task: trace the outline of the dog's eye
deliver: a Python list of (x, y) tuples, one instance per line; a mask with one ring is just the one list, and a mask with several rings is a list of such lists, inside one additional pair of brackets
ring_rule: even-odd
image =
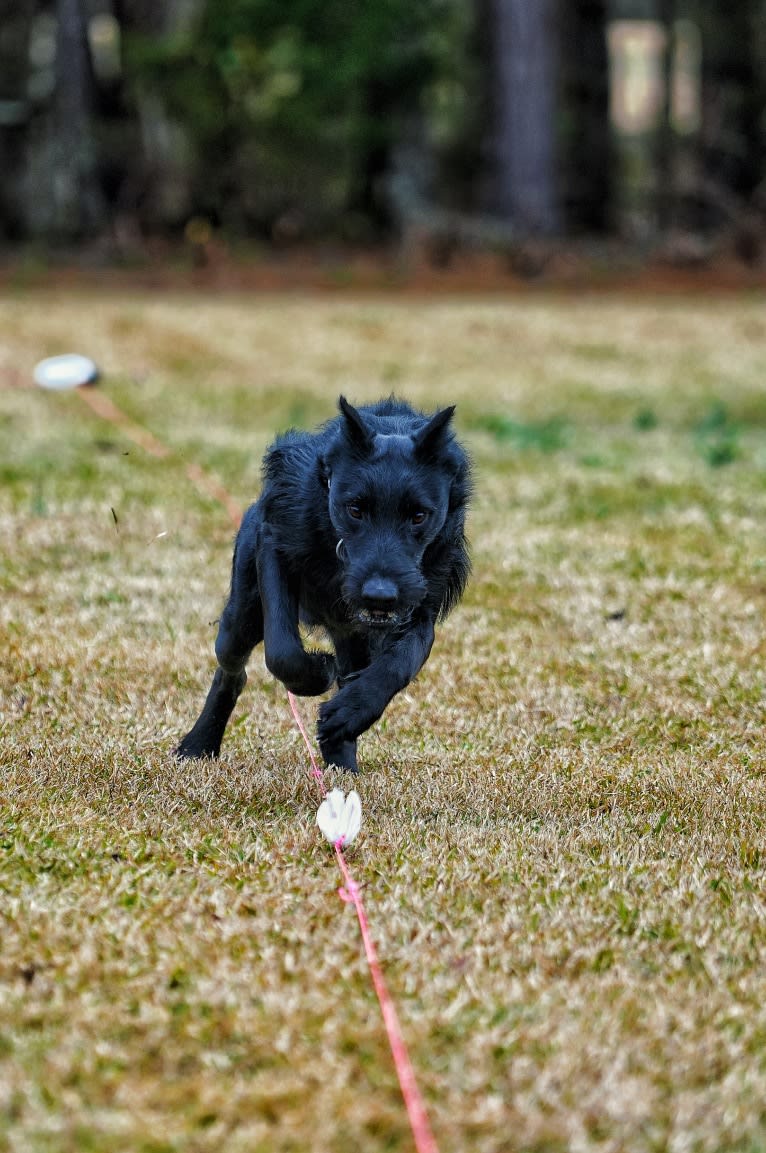
[(412, 513), (411, 518), (411, 523), (415, 526), (422, 525), (425, 521), (428, 515), (426, 511), (422, 509), (419, 509)]
[(361, 520), (363, 516), (361, 505), (357, 502), (349, 502), (346, 507), (348, 513), (351, 518), (355, 520)]

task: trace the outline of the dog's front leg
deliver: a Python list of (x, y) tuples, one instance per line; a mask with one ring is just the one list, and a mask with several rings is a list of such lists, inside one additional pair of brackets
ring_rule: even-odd
[(264, 523), (260, 535), (256, 562), (264, 625), (264, 649), (266, 666), (271, 673), (296, 695), (305, 696), (321, 695), (331, 687), (337, 674), (335, 659), (331, 654), (319, 651), (305, 651), (299, 633), (299, 609), (298, 592), (279, 556), (271, 528)]
[(424, 615), (411, 623), (405, 632), (395, 637), (356, 678), (347, 682), (332, 699), (322, 704), (319, 713), (318, 733), (320, 748), (324, 759), (328, 764), (339, 763), (340, 767), (355, 768), (355, 762), (352, 766), (335, 758), (343, 753), (344, 748), (378, 720), (393, 697), (411, 682), (428, 658), (434, 639), (434, 621), (432, 617)]

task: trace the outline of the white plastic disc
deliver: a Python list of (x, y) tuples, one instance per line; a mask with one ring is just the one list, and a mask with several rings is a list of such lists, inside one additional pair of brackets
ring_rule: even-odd
[(93, 383), (98, 379), (99, 373), (97, 365), (90, 358), (77, 354), (66, 354), (43, 359), (35, 366), (33, 374), (36, 385), (51, 390), (66, 390)]

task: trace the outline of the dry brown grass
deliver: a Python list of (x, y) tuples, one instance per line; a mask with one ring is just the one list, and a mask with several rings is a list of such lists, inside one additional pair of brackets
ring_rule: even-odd
[(352, 912), (337, 899), (334, 860), (313, 827), (316, 799), (284, 695), (255, 660), (221, 763), (175, 764), (168, 753), (198, 708), (212, 669), (213, 626), (227, 584), (231, 531), (222, 510), (191, 489), (179, 460), (152, 461), (70, 395), (54, 396), (18, 387), (40, 356), (76, 346), (104, 365), (108, 394), (183, 456), (216, 472), (243, 503), (257, 494), (260, 453), (278, 427), (326, 418), (340, 389), (361, 401), (395, 390), (426, 406), (457, 401), (461, 429), (477, 460), (477, 497), (471, 526), (476, 574), (464, 603), (442, 630), (427, 670), (362, 743), (364, 829), (351, 854), (442, 1153), (591, 1151), (753, 1153), (766, 1147), (766, 855), (763, 732), (766, 470), (766, 324), (761, 300), (633, 302), (600, 299), (422, 303), (79, 296), (65, 300), (30, 294), (0, 300), (0, 542), (0, 759), (3, 769), (0, 876), (0, 1150), (279, 1153), (409, 1150), (412, 1144)]

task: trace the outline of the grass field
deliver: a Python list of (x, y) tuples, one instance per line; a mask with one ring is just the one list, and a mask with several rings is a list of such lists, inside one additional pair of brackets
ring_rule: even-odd
[[(339, 901), (333, 855), (314, 827), (317, 799), (285, 696), (256, 655), (220, 761), (175, 764), (169, 752), (197, 713), (212, 674), (215, 624), (227, 588), (232, 528), (220, 506), (189, 484), (186, 462), (207, 468), (244, 504), (258, 495), (260, 455), (277, 429), (328, 418), (340, 390), (360, 402), (394, 391), (428, 408), (455, 401), (459, 430), (476, 459), (476, 497), (470, 524), (475, 572), (465, 601), (440, 631), (430, 663), (360, 745), (363, 832), (350, 853), (442, 1153), (755, 1152), (766, 1149), (766, 761), (763, 744), (766, 576), (766, 315), (763, 299), (629, 301), (596, 297), (437, 302), (21, 294), (0, 299), (0, 764), (0, 1149), (21, 1153), (274, 1153), (411, 1151), (412, 1143), (352, 909)], [(106, 372), (101, 389), (175, 451), (155, 460), (71, 395), (27, 388), (35, 360), (70, 348), (93, 355)]]

